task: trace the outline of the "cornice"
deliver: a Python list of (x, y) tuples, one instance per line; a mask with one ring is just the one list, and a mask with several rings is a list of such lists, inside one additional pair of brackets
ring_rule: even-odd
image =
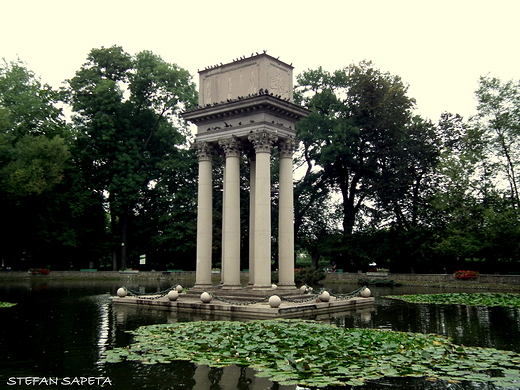
[(242, 97), (226, 102), (221, 102), (187, 111), (182, 114), (183, 118), (195, 124), (200, 124), (226, 118), (238, 117), (255, 113), (265, 112), (270, 113), (296, 121), (309, 115), (310, 111), (293, 103), (273, 95), (265, 94), (257, 94), (252, 96)]

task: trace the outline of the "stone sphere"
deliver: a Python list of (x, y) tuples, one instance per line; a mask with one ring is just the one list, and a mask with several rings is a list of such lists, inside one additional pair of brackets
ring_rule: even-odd
[(281, 302), (281, 298), (277, 295), (272, 295), (269, 299), (269, 305), (273, 308), (277, 308), (280, 306)]
[(179, 296), (179, 292), (176, 290), (172, 290), (168, 292), (167, 296), (170, 301), (175, 301), (177, 300)]
[(179, 293), (181, 293), (183, 291), (183, 287), (181, 285), (177, 285), (176, 287), (176, 291)]
[(370, 297), (371, 296), (371, 292), (370, 289), (366, 288), (360, 292), (361, 297), (366, 298)]
[(212, 297), (209, 293), (205, 292), (203, 292), (200, 297), (201, 301), (204, 303), (210, 303), (212, 299)]
[(306, 285), (302, 285), (300, 288), (300, 289), (302, 293), (306, 293), (308, 290), (307, 286)]
[(277, 285), (276, 284), (272, 284), (271, 287), (273, 289), (277, 289)]
[(320, 301), (325, 302), (329, 302), (330, 298), (330, 293), (326, 291), (323, 291), (319, 296)]
[(117, 290), (117, 296), (121, 298), (124, 298), (127, 294), (127, 290), (124, 288), (122, 287)]

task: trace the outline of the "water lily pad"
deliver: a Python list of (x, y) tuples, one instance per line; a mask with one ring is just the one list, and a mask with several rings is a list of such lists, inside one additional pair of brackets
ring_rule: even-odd
[(500, 383), (518, 385), (520, 355), (513, 352), (482, 348), (471, 348), (453, 344), (450, 339), (436, 335), (386, 331), (374, 329), (347, 329), (312, 321), (290, 320), (235, 322), (193, 322), (144, 326), (133, 332), (134, 342), (126, 348), (116, 348), (105, 353), (105, 362), (110, 363), (127, 360), (138, 361), (144, 364), (156, 364), (184, 360), (216, 367), (234, 364), (256, 368), (258, 376), (266, 377), (283, 384), (296, 384), (313, 387), (321, 387), (337, 384), (359, 386), (368, 381), (377, 381), (381, 378), (410, 377), (426, 378), (457, 382), (461, 381), (490, 382), (500, 376)]

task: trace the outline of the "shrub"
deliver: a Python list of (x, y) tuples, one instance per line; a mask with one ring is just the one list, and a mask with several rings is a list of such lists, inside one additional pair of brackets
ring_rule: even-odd
[(324, 270), (311, 267), (306, 267), (299, 270), (295, 272), (295, 279), (296, 283), (311, 285), (316, 285), (318, 282), (326, 277), (326, 274)]
[(460, 270), (454, 273), (454, 278), (457, 279), (467, 280), (476, 279), (479, 275), (480, 274), (476, 271), (472, 271)]

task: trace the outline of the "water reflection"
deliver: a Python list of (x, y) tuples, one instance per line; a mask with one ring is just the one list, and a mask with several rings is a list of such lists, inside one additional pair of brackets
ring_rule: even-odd
[[(2, 360), (0, 367), (1, 388), (7, 378), (15, 376), (50, 376), (63, 377), (86, 376), (106, 376), (112, 379), (114, 389), (148, 388), (152, 389), (239, 390), (297, 390), (297, 386), (281, 386), (266, 379), (255, 377), (252, 369), (233, 366), (222, 368), (211, 368), (186, 362), (150, 366), (137, 363), (100, 364), (100, 357), (106, 349), (129, 345), (133, 338), (127, 331), (144, 325), (201, 320), (230, 320), (221, 316), (180, 314), (146, 307), (131, 307), (111, 304), (110, 298), (121, 285), (113, 282), (90, 282), (86, 283), (50, 281), (46, 283), (10, 282), (0, 284), (0, 301), (17, 302), (17, 306), (1, 312), (0, 341)], [(347, 327), (379, 328), (410, 332), (435, 333), (452, 337), (455, 343), (471, 346), (491, 347), (520, 352), (520, 309), (472, 307), (446, 305), (418, 305), (382, 298), (385, 294), (431, 292), (425, 289), (410, 291), (403, 289), (372, 289), (376, 299), (375, 307), (353, 312), (348, 312), (315, 318), (321, 321)], [(395, 379), (366, 384), (363, 389), (439, 389), (447, 386), (414, 379)], [(468, 383), (449, 385), (453, 389), (493, 389), (489, 386)], [(147, 291), (160, 291), (171, 286), (153, 282), (145, 285)], [(353, 286), (344, 286), (345, 292), (354, 290)], [(435, 288), (434, 293), (442, 292)]]

